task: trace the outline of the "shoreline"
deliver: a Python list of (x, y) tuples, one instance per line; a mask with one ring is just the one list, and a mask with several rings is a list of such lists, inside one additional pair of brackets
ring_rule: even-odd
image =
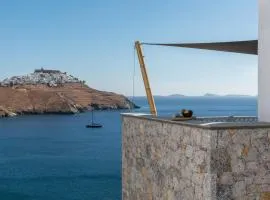
[[(85, 110), (77, 112), (64, 112), (58, 111), (52, 112), (54, 111), (44, 112), (29, 112), (25, 111), (21, 112), (14, 112), (4, 113), (6, 114), (1, 113), (1, 109), (0, 111), (0, 119), (3, 118), (11, 118), (23, 116), (33, 116), (50, 115), (74, 115), (78, 114), (91, 112), (92, 110), (86, 109), (88, 110)], [(93, 109), (93, 112), (94, 111), (101, 112), (99, 111), (104, 111), (109, 112), (118, 111), (133, 110), (133, 109), (123, 108), (115, 108), (117, 109), (111, 108), (103, 108), (101, 109)], [(138, 109), (140, 108), (140, 106), (136, 106), (134, 109)], [(1, 105), (0, 107), (1, 108)]]

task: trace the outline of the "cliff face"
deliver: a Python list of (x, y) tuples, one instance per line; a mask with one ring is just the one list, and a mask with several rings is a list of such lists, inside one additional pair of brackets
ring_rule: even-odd
[(48, 113), (69, 114), (81, 112), (92, 108), (101, 110), (114, 109), (128, 109), (133, 107), (137, 107), (124, 96), (113, 93), (96, 90), (87, 86), (76, 78), (66, 75), (66, 73), (51, 73), (37, 72), (30, 75), (18, 77), (13, 77), (9, 79), (5, 79), (1, 84), (0, 89), (0, 116), (12, 116), (14, 113), (19, 114), (43, 114)]

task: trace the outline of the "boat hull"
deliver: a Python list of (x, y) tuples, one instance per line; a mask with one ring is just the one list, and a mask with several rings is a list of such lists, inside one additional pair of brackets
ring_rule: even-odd
[(102, 125), (100, 124), (90, 124), (86, 125), (86, 128), (102, 128)]

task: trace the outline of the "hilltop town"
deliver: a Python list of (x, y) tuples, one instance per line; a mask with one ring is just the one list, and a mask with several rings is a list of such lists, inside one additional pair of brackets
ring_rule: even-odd
[(58, 70), (36, 69), (33, 73), (21, 76), (14, 76), (10, 78), (7, 78), (0, 82), (0, 116), (12, 116), (24, 114), (72, 114), (94, 109), (97, 110), (126, 109), (137, 108), (137, 106), (124, 96), (111, 92), (101, 91), (91, 88), (84, 83), (86, 82)]
[(66, 72), (62, 72), (58, 70), (49, 70), (41, 68), (42, 69), (37, 69), (32, 73), (27, 75), (19, 76), (14, 76), (10, 78), (7, 78), (0, 82), (0, 86), (9, 87), (9, 86), (20, 85), (32, 85), (45, 84), (51, 87), (55, 87), (66, 83), (80, 83), (84, 82), (79, 80), (79, 79), (67, 74)]

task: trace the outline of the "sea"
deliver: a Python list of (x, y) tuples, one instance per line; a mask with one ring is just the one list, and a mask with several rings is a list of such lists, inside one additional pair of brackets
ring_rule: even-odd
[[(134, 102), (142, 108), (132, 111), (128, 110), (116, 111), (98, 111), (94, 112), (94, 121), (103, 124), (103, 128), (99, 129), (88, 129), (84, 126), (91, 121), (91, 113), (88, 112), (74, 115), (45, 115), (23, 116), (12, 118), (4, 118), (0, 119), (0, 200), (117, 200), (121, 199), (121, 112), (141, 112), (146, 113), (150, 111), (145, 97), (134, 97)], [(156, 97), (156, 103), (157, 109), (160, 116), (172, 116), (183, 109), (192, 109), (195, 116), (226, 116), (230, 115), (239, 116), (256, 116), (257, 110), (257, 98), (252, 97)]]

